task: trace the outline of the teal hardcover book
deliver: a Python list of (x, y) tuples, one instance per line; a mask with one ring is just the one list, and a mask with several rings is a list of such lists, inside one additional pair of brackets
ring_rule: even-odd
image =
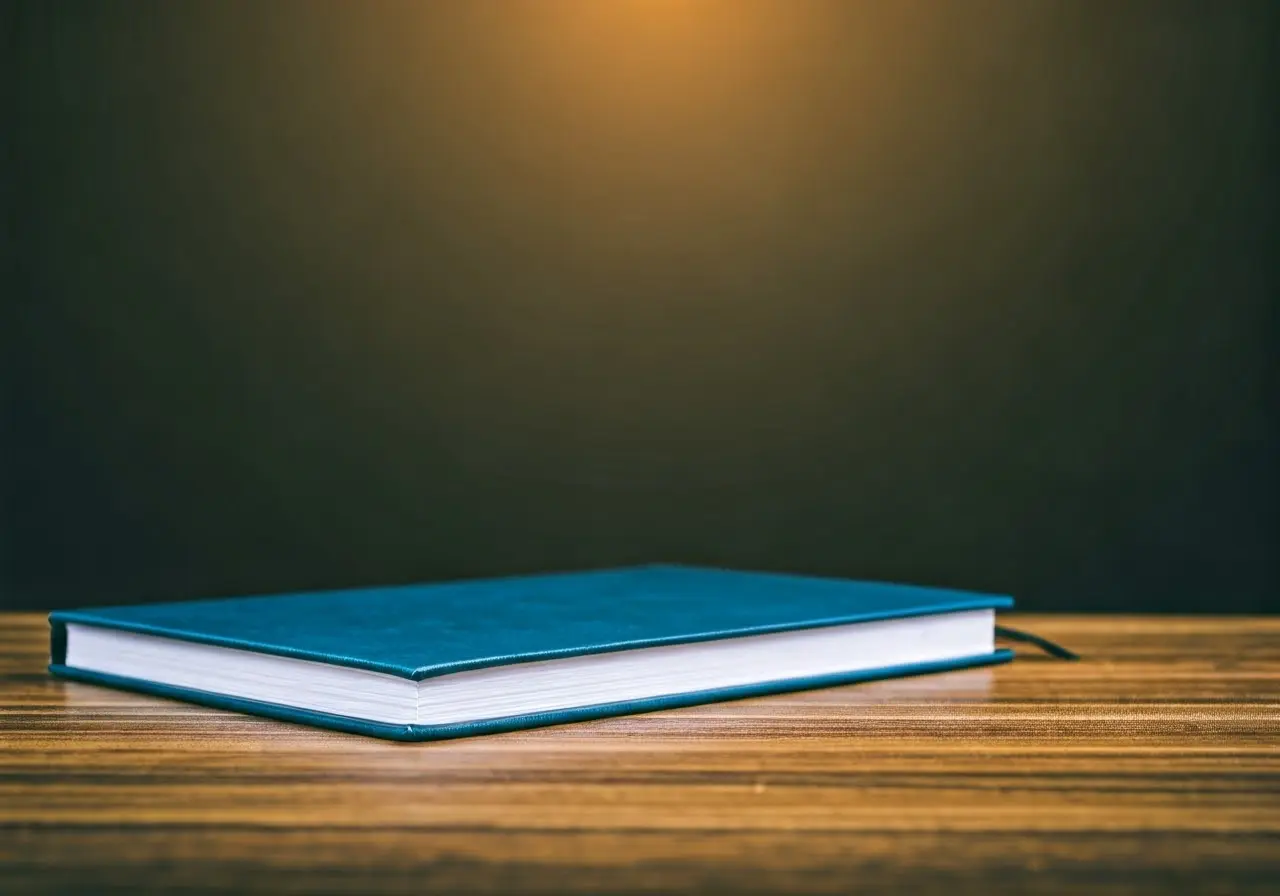
[(1010, 597), (894, 584), (669, 565), (415, 585), (62, 611), (51, 613), (51, 666), (54, 675), (228, 709), (397, 740), (432, 740), (488, 733), (1007, 661), (1013, 654), (995, 648), (995, 611), (1013, 606)]

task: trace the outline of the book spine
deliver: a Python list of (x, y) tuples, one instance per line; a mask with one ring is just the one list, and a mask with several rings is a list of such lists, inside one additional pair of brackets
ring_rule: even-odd
[(51, 617), (50, 622), (51, 629), (50, 636), (50, 664), (55, 665), (64, 665), (66, 657), (67, 636), (65, 623)]

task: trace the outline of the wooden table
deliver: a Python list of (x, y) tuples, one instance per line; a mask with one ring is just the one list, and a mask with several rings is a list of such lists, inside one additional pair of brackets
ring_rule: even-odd
[(1012, 616), (1010, 623), (1059, 640), (1085, 654), (1083, 663), (1067, 663), (1024, 652), (1013, 665), (773, 697), (497, 736), (431, 744), (391, 744), (55, 680), (45, 674), (47, 628), (43, 616), (0, 615), (0, 892), (131, 892), (152, 889), (384, 892), (843, 892), (867, 888), (905, 892), (1280, 892), (1280, 619)]

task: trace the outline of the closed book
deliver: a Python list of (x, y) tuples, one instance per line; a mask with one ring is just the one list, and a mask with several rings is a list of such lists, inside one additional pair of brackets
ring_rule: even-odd
[(58, 676), (361, 734), (411, 741), (452, 738), (1007, 661), (1013, 654), (995, 648), (995, 611), (1012, 606), (1010, 597), (905, 585), (671, 565), (652, 566), (375, 588), (149, 604), (51, 613), (51, 672)]

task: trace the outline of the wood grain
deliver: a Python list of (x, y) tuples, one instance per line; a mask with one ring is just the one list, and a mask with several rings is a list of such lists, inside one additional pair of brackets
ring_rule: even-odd
[(1280, 619), (1024, 616), (1009, 621), (1080, 650), (1085, 661), (1069, 664), (1024, 652), (1009, 666), (882, 682), (438, 744), (394, 744), (50, 679), (46, 674), (47, 624), (38, 614), (0, 616), (0, 891), (89, 893), (151, 890), (313, 892), (848, 892), (855, 889), (903, 892), (1280, 892)]

